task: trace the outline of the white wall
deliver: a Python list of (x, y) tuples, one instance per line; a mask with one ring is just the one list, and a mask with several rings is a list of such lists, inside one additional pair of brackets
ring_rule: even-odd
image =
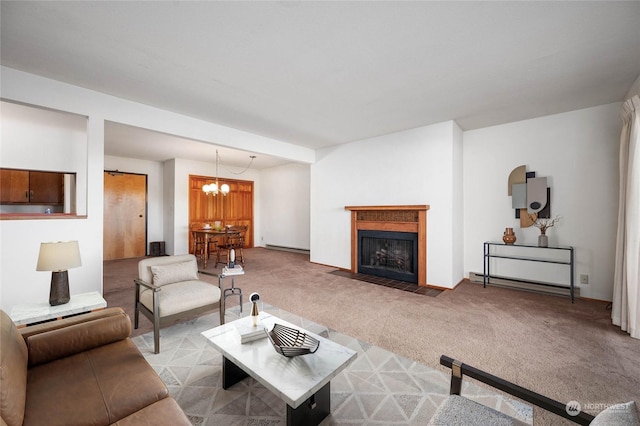
[[(233, 129), (174, 113), (4, 67), (0, 67), (0, 95), (3, 99), (80, 115), (87, 117), (87, 136), (86, 219), (30, 220), (2, 220), (0, 240), (1, 265), (0, 276), (0, 308), (9, 312), (15, 304), (48, 300), (50, 274), (35, 271), (40, 241), (79, 240), (83, 266), (69, 271), (71, 294), (102, 290), (103, 210), (103, 172), (105, 168), (104, 147), (104, 121), (108, 120), (198, 140), (307, 163), (314, 161), (315, 155), (313, 150)], [(184, 219), (183, 209), (188, 209), (188, 198), (178, 198), (183, 195), (174, 183), (182, 180), (185, 174), (177, 160), (174, 167), (163, 166), (163, 238), (173, 250), (186, 250), (186, 234), (180, 237), (179, 228), (184, 225), (175, 221)], [(177, 212), (171, 202), (177, 203)], [(3, 138), (2, 143), (11, 143)]]
[[(482, 241), (500, 239), (505, 226), (515, 226), (519, 241), (535, 243), (537, 229), (518, 230), (506, 191), (507, 174), (520, 163), (551, 180), (553, 211), (565, 219), (550, 231), (551, 242), (575, 245), (577, 252), (577, 274), (589, 273), (591, 283), (581, 291), (583, 296), (611, 300), (618, 178), (617, 157), (620, 126), (618, 115), (619, 103), (463, 133), (452, 121), (325, 149), (318, 152), (247, 133), (2, 67), (1, 96), (7, 99), (87, 116), (87, 219), (1, 221), (0, 307), (8, 311), (16, 303), (47, 300), (51, 274), (34, 271), (40, 241), (78, 239), (84, 266), (69, 271), (72, 294), (102, 289), (103, 170), (116, 165), (153, 170), (157, 166), (104, 157), (104, 120), (108, 120), (307, 163), (318, 162), (310, 168), (309, 246), (312, 261), (344, 268), (350, 268), (350, 216), (345, 205), (428, 204), (428, 283), (451, 288), (468, 272), (482, 271)], [(188, 207), (186, 184), (188, 173), (211, 175), (211, 164), (170, 160), (161, 165), (162, 183), (157, 183), (162, 199), (157, 215), (162, 217), (162, 234), (154, 230), (158, 240), (166, 240), (169, 254), (186, 252)], [(271, 210), (269, 194), (256, 174), (256, 212), (264, 211), (267, 219), (257, 218), (254, 228), (256, 245), (262, 236), (278, 241), (278, 211)], [(265, 171), (265, 181), (276, 182), (299, 178), (293, 191), (300, 194), (305, 173), (292, 167)], [(299, 237), (289, 245), (305, 245), (304, 237)], [(302, 209), (302, 198), (288, 199)], [(460, 251), (465, 255), (461, 270)], [(301, 231), (307, 225), (298, 222)]]
[(454, 239), (454, 227), (460, 227), (462, 223), (455, 223), (457, 216), (453, 208), (460, 203), (453, 200), (460, 194), (461, 188), (455, 188), (454, 171), (460, 168), (453, 163), (460, 160), (459, 148), (454, 148), (461, 141), (455, 124), (451, 121), (337, 146), (318, 151), (316, 163), (311, 166), (311, 261), (343, 268), (350, 268), (350, 212), (344, 210), (344, 206), (371, 205), (429, 205), (427, 229), (427, 283), (450, 288), (463, 278), (462, 271), (454, 271), (453, 255), (462, 248)]
[(7, 102), (0, 102), (1, 131), (0, 156), (0, 167), (72, 173), (76, 173), (76, 200), (75, 213), (79, 215), (86, 215), (87, 207), (86, 203), (87, 193), (87, 117)]
[[(470, 272), (483, 272), (483, 241), (500, 241), (505, 227), (514, 227), (518, 242), (536, 244), (539, 231), (536, 227), (521, 229), (511, 206), (511, 198), (507, 194), (507, 181), (510, 173), (516, 166), (526, 165), (528, 171), (534, 171), (541, 177), (546, 176), (551, 190), (551, 216), (562, 215), (562, 221), (548, 231), (550, 245), (572, 245), (576, 251), (576, 285), (580, 274), (588, 274), (590, 283), (581, 288), (581, 296), (611, 301), (614, 264), (617, 215), (619, 137), (621, 129), (619, 114), (620, 103), (614, 103), (597, 107), (471, 131), (464, 132), (464, 266), (466, 276)], [(520, 268), (535, 271), (539, 264), (530, 265), (523, 262)]]
[(163, 164), (159, 162), (111, 156), (104, 156), (104, 170), (117, 170), (122, 172), (145, 175), (147, 176), (147, 244), (146, 253), (149, 253), (149, 243), (156, 241), (164, 241), (163, 218), (163, 206), (164, 202), (163, 187)]
[(453, 123), (452, 154), (453, 158), (452, 167), (452, 249), (451, 257), (452, 255), (451, 284), (456, 285), (464, 276), (464, 230), (463, 226), (464, 220), (463, 172), (463, 131), (458, 127), (456, 123)]
[(262, 188), (260, 217), (262, 233), (255, 235), (256, 245), (264, 246), (268, 244), (278, 246), (308, 250), (310, 249), (310, 166), (306, 164), (290, 164), (288, 165), (261, 170), (260, 182)]
[[(103, 120), (30, 108), (22, 109), (29, 114), (13, 115), (14, 108), (2, 108), (2, 167), (14, 167), (77, 172), (77, 213), (87, 218), (81, 218), (30, 220), (0, 220), (0, 309), (10, 312), (12, 305), (27, 301), (48, 301), (51, 277), (51, 272), (37, 272), (35, 268), (41, 242), (77, 240), (81, 251), (82, 266), (69, 271), (70, 288), (71, 294), (102, 290), (102, 189), (98, 195), (88, 189), (93, 185), (102, 187), (102, 172), (94, 173), (92, 167), (96, 153), (103, 153)], [(16, 122), (16, 118), (27, 121)]]

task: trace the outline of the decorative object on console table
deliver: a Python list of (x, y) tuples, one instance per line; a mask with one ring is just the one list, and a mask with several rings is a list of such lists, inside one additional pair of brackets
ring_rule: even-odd
[(504, 243), (507, 244), (514, 244), (516, 240), (516, 237), (514, 233), (513, 228), (507, 227), (504, 232), (503, 239)]
[(546, 231), (560, 221), (561, 217), (557, 216), (553, 220), (547, 219), (543, 219), (537, 218), (533, 224), (533, 225), (539, 229), (541, 233), (538, 237), (538, 247), (548, 247), (548, 236), (546, 235)]
[(66, 242), (53, 242), (41, 243), (36, 271), (52, 271), (51, 283), (49, 301), (50, 305), (54, 306), (68, 303), (70, 299), (69, 285), (68, 280), (68, 269), (82, 266), (78, 243), (77, 241), (68, 241)]

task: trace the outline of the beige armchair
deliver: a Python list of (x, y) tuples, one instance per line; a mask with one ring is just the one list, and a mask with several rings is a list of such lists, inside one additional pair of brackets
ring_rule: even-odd
[(160, 346), (160, 327), (167, 323), (188, 315), (203, 313), (212, 309), (218, 308), (220, 312), (220, 323), (224, 324), (224, 309), (221, 303), (221, 293), (219, 287), (213, 284), (199, 280), (199, 274), (196, 257), (192, 254), (146, 258), (138, 263), (138, 278), (134, 280), (135, 284), (135, 299), (134, 328), (138, 328), (140, 312), (154, 324), (154, 352), (159, 354)]

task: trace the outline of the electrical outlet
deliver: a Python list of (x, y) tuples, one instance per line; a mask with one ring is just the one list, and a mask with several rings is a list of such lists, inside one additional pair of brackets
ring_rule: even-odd
[(586, 274), (580, 274), (580, 283), (583, 284), (589, 284), (589, 276)]

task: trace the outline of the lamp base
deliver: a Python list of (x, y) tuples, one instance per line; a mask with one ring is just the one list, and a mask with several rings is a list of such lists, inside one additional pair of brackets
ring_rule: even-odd
[(70, 301), (70, 297), (68, 279), (68, 271), (56, 271), (52, 272), (51, 286), (50, 291), (49, 302), (51, 306), (55, 306), (65, 304)]

